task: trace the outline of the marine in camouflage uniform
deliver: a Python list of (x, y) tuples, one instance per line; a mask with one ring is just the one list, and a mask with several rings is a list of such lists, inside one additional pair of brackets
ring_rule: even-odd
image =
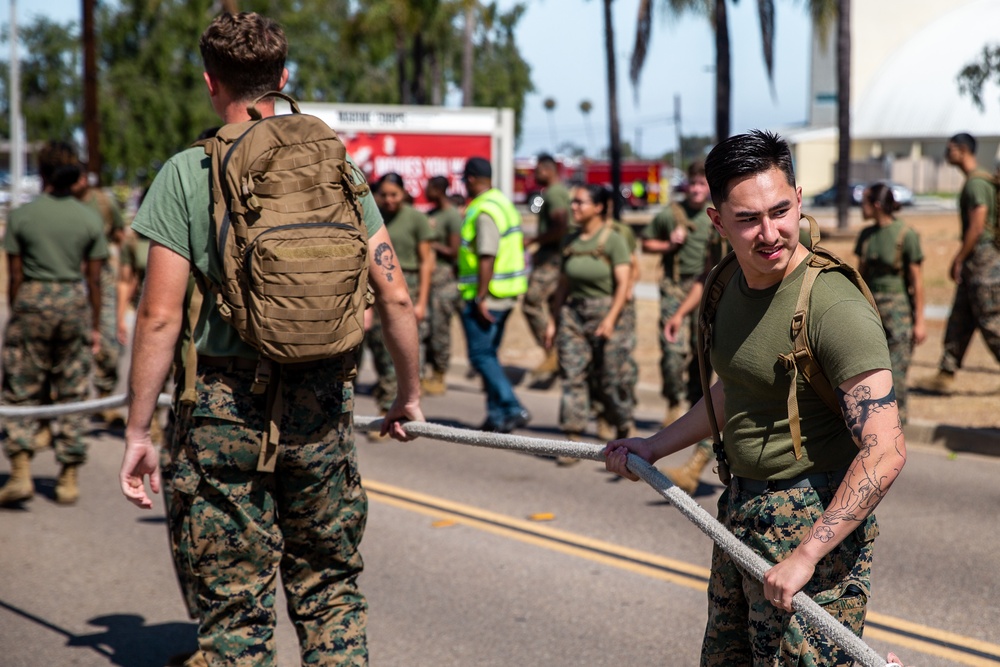
[[(543, 202), (538, 214), (536, 238), (525, 238), (525, 248), (534, 244), (538, 246), (532, 257), (532, 265), (527, 292), (522, 303), (522, 310), (538, 345), (544, 346), (545, 333), (550, 317), (550, 301), (558, 286), (562, 261), (560, 250), (564, 236), (567, 232), (570, 212), (570, 198), (569, 191), (559, 178), (558, 168), (552, 156), (543, 154), (538, 157), (534, 178), (544, 189), (542, 193)], [(558, 370), (555, 355), (551, 352), (535, 372), (552, 373)]]
[[(78, 402), (87, 399), (92, 352), (93, 321), (100, 310), (100, 296), (95, 292), (101, 265), (108, 255), (99, 217), (71, 196), (70, 188), (81, 172), (73, 147), (54, 141), (44, 148), (39, 159), (47, 193), (11, 212), (4, 241), (8, 262), (9, 295), (12, 299), (2, 352), (4, 404), (26, 406)], [(0, 505), (30, 499), (34, 490), (29, 463), (34, 453), (33, 443), (39, 426), (38, 420), (9, 418), (3, 424), (7, 434), (3, 449), (12, 462), (12, 476), (0, 492)], [(53, 440), (57, 461), (63, 465), (56, 488), (57, 501), (67, 504), (77, 501), (77, 468), (86, 461), (86, 415), (74, 414), (50, 420), (59, 426)], [(86, 265), (86, 286), (80, 266)]]
[[(596, 331), (614, 310), (613, 303), (618, 290), (617, 270), (624, 267), (630, 276), (631, 256), (625, 240), (594, 211), (605, 202), (595, 201), (589, 189), (577, 188), (575, 198), (583, 203), (573, 205), (584, 212), (575, 216), (582, 229), (570, 235), (563, 251), (563, 280), (554, 300), (554, 305), (560, 305), (556, 343), (558, 349), (562, 390), (560, 406), (560, 426), (565, 433), (575, 437), (584, 432), (591, 416), (590, 394), (595, 391), (606, 419), (620, 437), (627, 436), (633, 425), (633, 389), (621, 372), (628, 364), (633, 336), (626, 326), (623, 302), (609, 337), (597, 336)], [(594, 219), (581, 217), (593, 213)]]
[[(175, 406), (177, 434), (172, 438), (170, 523), (178, 552), (190, 572), (199, 623), (199, 645), (209, 665), (275, 665), (274, 638), (276, 587), (279, 572), (299, 641), (302, 664), (368, 664), (365, 634), (366, 603), (356, 584), (363, 563), (357, 553), (367, 509), (356, 466), (352, 427), (353, 386), (346, 378), (353, 369), (353, 354), (325, 361), (281, 365), (267, 386), (283, 404), (251, 391), (259, 356), (221, 316), (213, 299), (205, 299), (195, 331), (197, 375), (191, 402)], [(133, 363), (130, 390), (133, 396), (121, 473), (123, 494), (136, 506), (148, 508), (153, 503), (143, 488), (144, 477), (155, 474), (156, 451), (149, 438), (149, 425), (176, 341), (149, 338), (156, 312), (179, 312), (185, 296), (179, 287), (193, 271), (216, 285), (222, 280), (220, 260), (210, 237), (208, 162), (203, 148), (191, 148), (172, 157), (156, 177), (132, 227), (156, 243), (151, 252), (162, 253), (164, 270), (148, 277), (138, 317), (135, 348), (149, 353), (143, 364)], [(232, 71), (230, 47), (234, 41), (255, 52), (256, 60), (273, 64), (285, 51), (284, 34), (276, 24), (254, 13), (217, 16), (201, 38), (210, 80), (214, 81), (213, 101), (226, 124), (248, 121), (246, 87), (280, 88), (279, 67), (241, 68), (239, 78)], [(388, 333), (398, 338), (399, 361), (416, 358), (416, 333), (399, 268), (373, 264), (378, 252), (391, 247), (373, 198), (359, 187), (371, 258), (369, 278)], [(399, 400), (388, 410), (387, 425), (396, 437), (406, 437), (397, 422), (421, 418), (417, 366), (412, 363), (399, 370)], [(280, 432), (273, 472), (260, 469), (261, 444), (276, 427)], [(273, 105), (264, 100), (256, 105), (265, 117), (273, 115)], [(183, 323), (172, 318), (169, 329), (179, 337)]]
[(109, 259), (102, 268), (101, 279), (101, 301), (102, 305), (100, 322), (101, 340), (100, 352), (94, 356), (94, 372), (93, 383), (100, 396), (110, 395), (116, 389), (119, 377), (118, 370), (121, 348), (117, 335), (116, 315), (117, 311), (117, 287), (118, 253), (123, 237), (125, 225), (120, 209), (106, 192), (98, 188), (88, 188), (81, 200), (101, 216), (109, 249)]
[(428, 214), (428, 220), (436, 238), (432, 245), (435, 251), (436, 265), (432, 275), (426, 356), (432, 370), (431, 384), (425, 385), (425, 390), (433, 388), (433, 393), (445, 393), (444, 378), (450, 366), (451, 350), (451, 328), (453, 317), (458, 314), (461, 302), (458, 288), (455, 259), (457, 248), (452, 246), (452, 239), (458, 240), (464, 220), (461, 214), (450, 202), (447, 196), (447, 178), (435, 177), (426, 188), (428, 199), (437, 202), (438, 206)]
[[(861, 230), (854, 252), (859, 257), (859, 269), (875, 300), (886, 334), (900, 419), (903, 424), (907, 424), (907, 377), (914, 345), (914, 325), (917, 308), (922, 307), (922, 285), (910, 285), (915, 266), (917, 277), (923, 257), (918, 234), (901, 220), (890, 215), (884, 226), (878, 223)], [(867, 215), (869, 206), (874, 217), (876, 208), (868, 199), (870, 190), (866, 190), (862, 204)], [(915, 301), (918, 288), (920, 304)]]

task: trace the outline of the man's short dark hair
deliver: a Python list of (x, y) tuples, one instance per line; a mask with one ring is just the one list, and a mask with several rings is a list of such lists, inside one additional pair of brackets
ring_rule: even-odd
[(976, 152), (977, 143), (975, 139), (971, 134), (962, 132), (950, 137), (949, 142), (965, 149), (974, 156)]
[(539, 155), (538, 154), (536, 162), (537, 166), (548, 166), (557, 167), (556, 162), (553, 156), (547, 153), (543, 153)]
[(437, 190), (443, 195), (447, 196), (450, 183), (447, 177), (438, 175), (440, 176), (434, 176), (429, 179), (427, 183), (426, 189), (431, 190)]
[(705, 161), (706, 178), (709, 185), (713, 203), (717, 209), (727, 199), (731, 182), (735, 179), (764, 172), (774, 168), (780, 169), (785, 175), (788, 183), (794, 188), (795, 181), (791, 155), (788, 145), (778, 134), (763, 130), (752, 130), (746, 133), (732, 136), (718, 143), (711, 151)]
[(274, 21), (254, 12), (242, 12), (238, 14), (224, 13), (215, 18), (202, 34), (199, 44), (206, 72), (225, 86), (228, 92), (240, 101), (250, 101), (268, 92), (279, 88), (287, 54), (287, 40), (281, 27)]
[(688, 179), (706, 175), (705, 166), (704, 161), (696, 160), (689, 165), (687, 172)]

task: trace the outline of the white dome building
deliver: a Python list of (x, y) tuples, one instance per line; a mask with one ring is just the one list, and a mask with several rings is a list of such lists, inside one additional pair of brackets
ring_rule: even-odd
[[(978, 59), (986, 45), (1000, 44), (1000, 0), (870, 0), (852, 3), (852, 178), (867, 180), (889, 177), (922, 192), (956, 191), (962, 182), (960, 173), (942, 161), (947, 138), (959, 132), (968, 132), (977, 139), (980, 165), (992, 169), (1000, 146), (1000, 87), (991, 82), (983, 88), (984, 110), (980, 110), (967, 95), (960, 95), (957, 76), (966, 65)], [(784, 133), (794, 146), (797, 175), (806, 194), (812, 194), (831, 186), (837, 157), (835, 35), (831, 34), (822, 46), (814, 40), (811, 69), (809, 126)]]

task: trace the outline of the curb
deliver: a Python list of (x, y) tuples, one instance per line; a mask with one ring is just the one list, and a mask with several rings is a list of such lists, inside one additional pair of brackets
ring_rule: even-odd
[[(912, 419), (904, 426), (904, 434), (907, 442), (937, 448), (954, 453), (969, 453), (989, 456), (1000, 457), (1000, 429), (986, 428), (973, 428), (924, 420)], [(664, 406), (658, 387), (647, 384), (639, 384), (636, 388), (637, 410), (646, 413), (663, 414)], [(504, 365), (504, 369), (514, 388), (558, 396), (559, 390), (558, 379), (549, 388), (534, 388), (529, 386), (531, 371), (522, 367)], [(449, 385), (469, 385), (466, 375), (469, 368), (467, 360), (453, 357), (447, 379)]]

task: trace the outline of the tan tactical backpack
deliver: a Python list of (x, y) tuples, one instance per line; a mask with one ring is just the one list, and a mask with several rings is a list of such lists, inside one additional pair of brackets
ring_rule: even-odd
[[(252, 120), (224, 126), (203, 144), (211, 162), (212, 219), (224, 283), (211, 286), (221, 316), (237, 330), (244, 341), (260, 352), (262, 359), (280, 363), (304, 362), (335, 357), (352, 351), (361, 344), (368, 287), (368, 240), (360, 198), (369, 191), (363, 175), (346, 160), (346, 148), (331, 127), (314, 116), (301, 114), (295, 101), (280, 92), (269, 92), (248, 107)], [(262, 118), (255, 106), (263, 97), (281, 97), (290, 103), (293, 114)]]
[(992, 185), (995, 193), (994, 214), (993, 221), (986, 221), (993, 233), (993, 240), (996, 247), (1000, 249), (1000, 168), (992, 173), (984, 169), (978, 168), (971, 171), (968, 175), (968, 179), (978, 178), (986, 181)]
[[(820, 273), (827, 271), (839, 271), (854, 284), (877, 312), (877, 307), (871, 292), (858, 271), (833, 253), (819, 245), (820, 235), (818, 224), (811, 216), (805, 215), (810, 225), (811, 251), (798, 296), (794, 314), (790, 323), (792, 350), (777, 357), (791, 377), (787, 406), (790, 430), (796, 459), (801, 458), (801, 427), (799, 418), (797, 394), (797, 380), (799, 372), (834, 414), (843, 416), (834, 388), (815, 357), (808, 338), (808, 314), (812, 287)], [(699, 318), (697, 355), (699, 361), (704, 398), (713, 435), (713, 448), (717, 458), (719, 478), (725, 484), (729, 484), (731, 476), (725, 456), (710, 390), (710, 380), (706, 363), (711, 350), (715, 318), (724, 289), (739, 267), (734, 254), (730, 252), (709, 274), (705, 283)]]

